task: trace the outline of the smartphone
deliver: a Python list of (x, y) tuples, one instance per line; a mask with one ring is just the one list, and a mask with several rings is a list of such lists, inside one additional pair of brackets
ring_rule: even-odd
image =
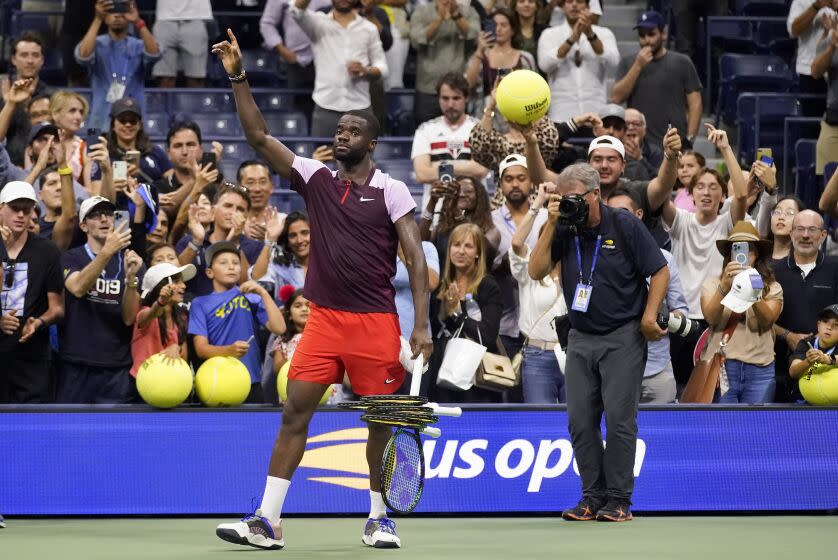
[(485, 19), (482, 24), (482, 30), (490, 34), (491, 36), (491, 42), (494, 42), (496, 39), (496, 22), (492, 19)]
[(112, 162), (113, 176), (113, 181), (118, 181), (127, 180), (128, 165), (127, 161), (116, 160)]
[(109, 13), (128, 13), (129, 11), (130, 4), (129, 0), (113, 0), (111, 9), (110, 9)]
[(127, 150), (125, 153), (125, 161), (138, 165), (139, 160), (141, 153), (137, 150)]
[(102, 136), (102, 131), (97, 128), (87, 128), (87, 134), (85, 138), (88, 153), (90, 152), (93, 145), (101, 143), (100, 136)]
[(772, 157), (768, 155), (764, 155), (759, 159), (764, 163), (765, 163), (770, 166), (773, 165), (774, 161), (773, 157)]
[(761, 147), (757, 149), (755, 159), (758, 160), (763, 161), (763, 157), (767, 156), (768, 158), (772, 158), (771, 160), (773, 163), (773, 152), (772, 148)]
[(204, 152), (202, 156), (200, 161), (200, 165), (203, 169), (207, 164), (211, 164), (210, 170), (216, 169), (216, 164), (217, 160), (215, 152), (209, 151), (211, 152)]
[(731, 260), (739, 264), (744, 267), (748, 266), (749, 245), (748, 242), (734, 242), (732, 245), (732, 251)]
[(449, 161), (440, 162), (438, 170), (438, 177), (441, 182), (446, 183), (451, 183), (454, 179), (454, 168), (453, 164)]
[(122, 229), (123, 224), (127, 224), (129, 220), (129, 212), (125, 210), (118, 210), (114, 212), (114, 231)]

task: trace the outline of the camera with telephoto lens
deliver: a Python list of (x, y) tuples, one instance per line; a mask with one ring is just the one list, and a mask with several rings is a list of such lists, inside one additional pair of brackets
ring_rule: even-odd
[(558, 221), (560, 225), (580, 227), (586, 224), (588, 217), (589, 207), (583, 195), (576, 194), (564, 195), (559, 202), (559, 219)]
[(660, 313), (657, 316), (657, 324), (662, 328), (675, 335), (685, 338), (694, 334), (699, 330), (699, 322), (691, 320), (684, 316), (671, 313), (668, 316)]

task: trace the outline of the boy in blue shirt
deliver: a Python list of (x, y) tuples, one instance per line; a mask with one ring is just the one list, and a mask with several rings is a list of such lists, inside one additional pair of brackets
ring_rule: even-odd
[(194, 345), (197, 355), (203, 360), (218, 356), (232, 356), (241, 360), (247, 368), (251, 377), (251, 390), (247, 402), (256, 403), (264, 402), (260, 384), (261, 354), (257, 344), (252, 343), (256, 336), (260, 324), (275, 334), (283, 334), (286, 328), (283, 316), (268, 291), (256, 282), (249, 281), (237, 287), (241, 274), (239, 250), (233, 242), (224, 241), (213, 244), (206, 251), (207, 266), (206, 274), (212, 281), (214, 293), (196, 298), (191, 302), (188, 333), (194, 336)]

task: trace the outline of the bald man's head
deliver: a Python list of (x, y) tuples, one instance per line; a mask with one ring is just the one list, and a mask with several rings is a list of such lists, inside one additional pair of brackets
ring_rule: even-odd
[(803, 259), (809, 261), (817, 256), (820, 247), (823, 243), (826, 236), (826, 232), (823, 227), (824, 223), (821, 215), (811, 210), (804, 210), (795, 215), (792, 225), (791, 239), (794, 250), (796, 260)]

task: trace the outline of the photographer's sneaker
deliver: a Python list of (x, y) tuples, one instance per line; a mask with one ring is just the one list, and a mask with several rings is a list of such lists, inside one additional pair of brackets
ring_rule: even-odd
[(605, 500), (599, 500), (593, 497), (583, 497), (574, 508), (567, 509), (562, 512), (562, 518), (569, 521), (591, 521), (596, 520), (597, 513), (605, 504)]
[(6, 527), (5, 522), (4, 516), (0, 515), (0, 528), (4, 528)]
[(376, 548), (400, 548), (400, 539), (396, 533), (396, 527), (394, 522), (387, 517), (377, 519), (369, 518), (366, 524), (362, 538), (363, 544)]
[(281, 526), (274, 527), (269, 520), (261, 515), (261, 511), (257, 510), (254, 514), (244, 517), (241, 521), (234, 523), (221, 524), (217, 526), (216, 535), (223, 540), (231, 543), (250, 546), (263, 549), (282, 549), (285, 544), (283, 539)]
[(614, 522), (620, 522), (629, 521), (633, 519), (630, 509), (630, 503), (626, 500), (609, 499), (608, 503), (597, 512), (596, 517), (597, 521)]

